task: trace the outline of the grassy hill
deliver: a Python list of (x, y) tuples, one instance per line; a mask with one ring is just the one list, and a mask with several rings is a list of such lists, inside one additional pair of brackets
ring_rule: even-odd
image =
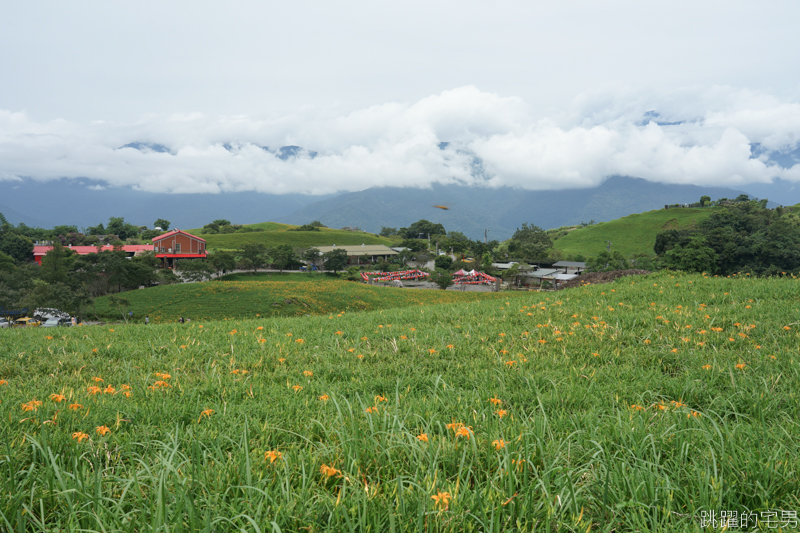
[[(404, 307), (368, 313), (127, 326), (0, 330), (0, 465), (0, 531), (258, 531), (467, 531), (676, 532), (709, 530), (700, 520), (713, 510), (772, 511), (777, 518), (800, 507), (800, 375), (797, 279), (742, 279), (661, 273), (551, 294), (525, 293), (512, 299)], [(416, 291), (382, 289), (386, 295)]]
[[(197, 320), (215, 320), (281, 316), (324, 315), (346, 311), (382, 310), (391, 308), (507, 298), (508, 296), (496, 293), (489, 293), (404, 289), (370, 286), (359, 283), (327, 279), (323, 276), (304, 275), (315, 281), (252, 281), (243, 276), (239, 278), (246, 281), (217, 281), (156, 287), (129, 292), (121, 295), (131, 303), (125, 311), (133, 311), (136, 322), (142, 322), (145, 315), (149, 315), (152, 322), (173, 322), (182, 316)], [(111, 305), (107, 297), (96, 299), (95, 308), (98, 316), (121, 321), (122, 312)]]
[(614, 220), (572, 230), (566, 235), (554, 241), (554, 248), (569, 256), (580, 255), (591, 257), (606, 249), (606, 241), (612, 241), (612, 251), (619, 251), (626, 256), (640, 253), (654, 255), (653, 248), (657, 233), (666, 229), (676, 229), (690, 227), (711, 215), (715, 208), (677, 208), (651, 211), (631, 215)]
[(222, 234), (212, 235), (202, 234), (202, 228), (189, 229), (188, 232), (201, 237), (206, 240), (209, 250), (231, 250), (240, 249), (246, 243), (262, 243), (269, 247), (273, 247), (282, 244), (289, 244), (295, 247), (305, 248), (315, 246), (375, 244), (394, 245), (395, 240), (368, 233), (324, 228), (320, 228), (320, 231), (299, 232), (287, 230), (298, 227), (293, 225), (271, 222), (267, 222), (244, 226), (250, 228), (262, 228), (264, 232)]

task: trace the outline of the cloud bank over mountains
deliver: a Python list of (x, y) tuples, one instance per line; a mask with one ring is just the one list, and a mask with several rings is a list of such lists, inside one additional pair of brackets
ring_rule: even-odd
[(275, 118), (240, 116), (211, 117), (201, 114), (147, 115), (132, 123), (104, 122), (37, 121), (24, 112), (0, 111), (0, 180), (5, 186), (24, 178), (44, 181), (62, 178), (88, 178), (97, 186), (128, 187), (155, 193), (212, 193), (251, 191), (278, 194), (292, 193), (317, 194), (362, 190), (373, 186), (428, 187), (434, 183), (489, 187), (507, 186), (530, 190), (564, 189), (596, 186), (610, 175), (627, 175), (664, 183), (731, 186), (769, 182), (775, 178), (800, 182), (800, 103), (795, 99), (728, 87), (680, 91), (667, 94), (614, 87), (580, 95), (564, 113), (536, 117), (530, 104), (517, 97), (492, 94), (468, 85), (408, 103), (385, 103), (337, 117), (315, 109)]

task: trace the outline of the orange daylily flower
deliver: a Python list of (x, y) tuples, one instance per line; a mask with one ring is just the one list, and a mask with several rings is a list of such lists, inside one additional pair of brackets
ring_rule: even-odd
[(500, 417), (498, 418), (502, 418), (509, 413), (508, 412), (508, 411), (503, 409), (499, 409), (501, 410), (496, 411), (496, 414)]
[(85, 433), (81, 432), (75, 432), (73, 433), (72, 434), (72, 438), (77, 441), (80, 442), (89, 438), (89, 435)]
[(96, 427), (96, 433), (102, 436), (104, 436), (110, 432), (111, 430), (107, 426), (104, 425)]
[(82, 409), (83, 407), (81, 404), (77, 403), (73, 403), (68, 406), (69, 409), (74, 411)]
[(55, 402), (59, 403), (65, 400), (66, 398), (64, 395), (55, 393), (50, 395), (50, 399), (54, 401)]
[(320, 468), (320, 472), (328, 478), (341, 474), (340, 470), (334, 468), (334, 467), (326, 465), (327, 464), (322, 464)]
[(420, 441), (424, 442), (428, 442), (429, 440), (429, 439), (426, 433), (420, 433), (416, 438)]
[(22, 407), (23, 411), (38, 411), (38, 407), (42, 405), (42, 402), (37, 400), (33, 400), (26, 403), (22, 404)]
[(506, 446), (506, 442), (503, 439), (493, 440), (492, 444), (496, 450), (500, 450)]
[(278, 459), (282, 458), (282, 453), (276, 450), (272, 450), (270, 451), (266, 451), (264, 457), (265, 462), (268, 458), (270, 462), (271, 465), (276, 459)]
[(447, 508), (450, 500), (453, 497), (447, 492), (443, 492), (439, 491), (436, 495), (431, 496), (431, 499), (434, 500), (436, 505), (442, 507)]

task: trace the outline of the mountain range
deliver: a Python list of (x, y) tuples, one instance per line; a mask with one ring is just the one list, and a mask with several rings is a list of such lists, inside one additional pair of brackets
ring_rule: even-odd
[(596, 188), (532, 191), (509, 188), (481, 188), (452, 185), (434, 185), (427, 189), (389, 187), (325, 196), (313, 196), (298, 194), (277, 195), (247, 192), (212, 194), (156, 194), (125, 188), (116, 188), (86, 179), (65, 179), (43, 182), (28, 179), (0, 184), (0, 210), (10, 222), (48, 228), (63, 224), (75, 225), (81, 228), (106, 222), (110, 216), (121, 216), (133, 224), (151, 226), (157, 218), (166, 218), (175, 227), (200, 227), (215, 219), (225, 218), (239, 224), (273, 221), (302, 224), (317, 220), (330, 227), (355, 226), (370, 232), (379, 232), (382, 227), (404, 227), (422, 218), (443, 224), (448, 231), (457, 230), (472, 238), (483, 238), (487, 229), (489, 239), (505, 240), (524, 222), (548, 228), (594, 221), (607, 221), (631, 214), (661, 208), (666, 204), (697, 202), (701, 196), (733, 198), (744, 193), (760, 197), (779, 198), (787, 205), (799, 199), (792, 183), (782, 182), (739, 189), (653, 183), (639, 178), (611, 176)]
[[(495, 189), (436, 185), (428, 189), (394, 188), (371, 188), (363, 191), (344, 194), (312, 203), (276, 221), (300, 225), (317, 219), (329, 227), (355, 226), (370, 232), (379, 232), (382, 227), (406, 227), (420, 218), (443, 224), (446, 229), (459, 231), (472, 238), (483, 238), (487, 229), (489, 239), (505, 240), (524, 222), (546, 228), (558, 227), (593, 221), (598, 222), (611, 220), (634, 213), (662, 208), (668, 204), (697, 202), (705, 194), (713, 199), (737, 197), (745, 192), (729, 188), (658, 184), (637, 178), (612, 176), (595, 188), (531, 191), (503, 187)], [(446, 211), (435, 206), (445, 206)]]

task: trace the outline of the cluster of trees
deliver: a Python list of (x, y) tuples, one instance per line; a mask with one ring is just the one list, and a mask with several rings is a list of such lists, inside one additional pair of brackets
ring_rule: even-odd
[(232, 224), (228, 219), (217, 219), (203, 227), (201, 231), (202, 234), (221, 234), (242, 233), (263, 232), (264, 228), (254, 228), (236, 224)]
[(316, 220), (308, 224), (305, 224), (296, 228), (290, 229), (286, 231), (320, 231), (320, 228), (327, 228), (320, 221)]
[(83, 319), (96, 297), (152, 285), (174, 283), (179, 281), (172, 271), (158, 269), (158, 261), (152, 252), (129, 259), (123, 251), (108, 251), (85, 255), (77, 255), (56, 240), (51, 251), (44, 255), (41, 266), (31, 261), (16, 264), (10, 256), (0, 253), (0, 307), (17, 308), (55, 307)]
[(736, 272), (747, 272), (758, 275), (774, 275), (783, 272), (797, 272), (800, 268), (800, 216), (785, 208), (767, 209), (765, 200), (757, 201), (738, 201), (713, 213), (694, 228), (677, 230), (667, 230), (658, 234), (654, 248), (662, 267), (693, 272), (706, 272), (726, 275)]
[[(56, 307), (82, 318), (95, 297), (156, 284), (174, 283), (180, 280), (170, 271), (158, 269), (159, 262), (152, 253), (128, 259), (125, 253), (118, 250), (80, 256), (69, 249), (67, 245), (122, 245), (124, 240), (134, 245), (140, 238), (149, 239), (162, 233), (158, 230), (151, 230), (128, 223), (121, 217), (112, 217), (107, 225), (100, 224), (80, 232), (76, 226), (62, 225), (51, 229), (31, 228), (22, 223), (14, 227), (0, 212), (0, 307), (17, 308)], [(36, 241), (51, 242), (54, 248), (43, 257), (41, 266), (33, 262), (33, 248)], [(170, 222), (160, 218), (154, 225), (168, 230)]]

